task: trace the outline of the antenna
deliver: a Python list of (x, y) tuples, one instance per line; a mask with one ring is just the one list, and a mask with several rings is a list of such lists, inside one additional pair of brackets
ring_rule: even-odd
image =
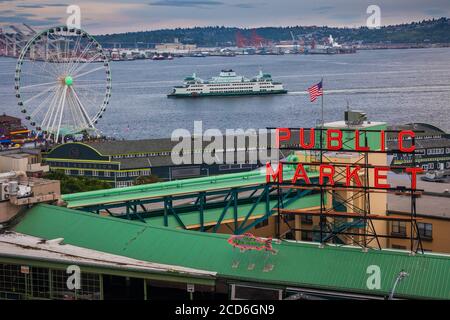
[(345, 112), (345, 116), (347, 127), (350, 128), (350, 122), (348, 120), (348, 115), (350, 112), (350, 104), (348, 99), (345, 101), (347, 102), (347, 106), (346, 107), (347, 111)]

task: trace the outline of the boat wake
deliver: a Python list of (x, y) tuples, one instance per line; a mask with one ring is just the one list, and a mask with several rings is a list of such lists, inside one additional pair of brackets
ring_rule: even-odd
[[(440, 86), (425, 86), (403, 87), (397, 87), (375, 88), (361, 88), (347, 89), (327, 90), (323, 90), (327, 94), (365, 94), (388, 93), (406, 93), (429, 92), (446, 92), (450, 91), (450, 85), (442, 85)], [(288, 94), (291, 95), (307, 95), (309, 91), (289, 91)]]

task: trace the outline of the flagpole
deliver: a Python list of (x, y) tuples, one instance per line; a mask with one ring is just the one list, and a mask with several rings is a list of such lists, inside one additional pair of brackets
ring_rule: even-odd
[(322, 125), (322, 129), (324, 126), (324, 91), (323, 82), (323, 78), (321, 79), (322, 87), (321, 104), (321, 115)]

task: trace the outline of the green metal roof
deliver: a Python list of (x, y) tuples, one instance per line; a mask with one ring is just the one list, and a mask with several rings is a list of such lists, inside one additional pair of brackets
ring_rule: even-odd
[[(266, 178), (265, 167), (263, 170), (259, 170), (242, 173), (229, 174), (199, 178), (186, 179), (167, 182), (162, 182), (145, 185), (141, 185), (129, 187), (103, 190), (64, 195), (63, 199), (67, 204), (67, 208), (73, 208), (110, 203), (127, 201), (131, 200), (157, 198), (165, 196), (195, 193), (214, 190), (224, 189), (228, 189), (253, 185), (266, 184)], [(294, 171), (284, 168), (284, 179), (292, 178)], [(317, 172), (309, 172), (310, 177), (318, 176)]]
[[(235, 250), (227, 243), (228, 235), (206, 233), (151, 226), (143, 223), (95, 215), (65, 208), (47, 205), (39, 205), (31, 208), (14, 229), (18, 232), (46, 239), (63, 238), (65, 243), (146, 261), (189, 267), (217, 272), (218, 276), (230, 279), (254, 281), (260, 283), (270, 283), (378, 295), (388, 295), (399, 272), (403, 270), (410, 274), (397, 286), (396, 297), (450, 299), (450, 255), (426, 254), (411, 255), (407, 252), (390, 250), (370, 250), (364, 253), (361, 248), (326, 246), (320, 249), (317, 244), (288, 242), (284, 241), (280, 244), (274, 244), (277, 254), (266, 257), (264, 253), (248, 251), (244, 253)], [(366, 285), (369, 276), (366, 272), (370, 265), (378, 265), (381, 270), (381, 290), (369, 290)], [(262, 270), (266, 264), (273, 264), (273, 269), (269, 271)], [(237, 268), (232, 267), (233, 261), (241, 261)], [(252, 271), (247, 267), (250, 263), (256, 264)]]

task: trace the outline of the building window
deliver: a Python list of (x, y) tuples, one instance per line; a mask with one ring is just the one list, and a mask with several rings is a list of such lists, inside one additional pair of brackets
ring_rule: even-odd
[(104, 177), (110, 177), (110, 172), (108, 171), (104, 171)]
[(432, 239), (432, 224), (430, 223), (417, 223), (420, 236), (425, 239)]
[(313, 216), (311, 215), (302, 215), (301, 218), (301, 222), (302, 224), (311, 225), (313, 224)]
[(127, 172), (116, 172), (116, 177), (126, 177), (127, 176)]
[(392, 224), (392, 234), (401, 235), (406, 235), (406, 222), (402, 221), (393, 221)]
[(140, 171), (130, 171), (128, 175), (130, 177), (135, 177), (139, 176)]
[(65, 174), (66, 175), (70, 175), (71, 174), (71, 170), (66, 169), (64, 170)]
[(119, 188), (131, 186), (133, 185), (133, 182), (131, 181), (117, 181), (116, 183), (116, 187)]
[(93, 170), (92, 172), (92, 176), (96, 176), (95, 177), (99, 175), (98, 171), (97, 170)]

